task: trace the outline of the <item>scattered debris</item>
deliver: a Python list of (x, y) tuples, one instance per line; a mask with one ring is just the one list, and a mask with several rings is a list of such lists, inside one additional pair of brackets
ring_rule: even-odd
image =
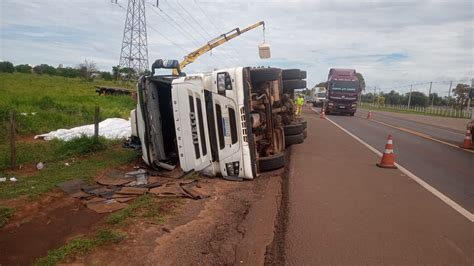
[(0, 182), (6, 182), (7, 178), (5, 177), (1, 177), (0, 180)]
[(11, 177), (9, 180), (12, 182), (16, 182), (19, 180), (15, 177)]
[(136, 186), (145, 185), (148, 183), (148, 173), (146, 170), (142, 169), (138, 169), (138, 170), (126, 173), (125, 176), (126, 177), (132, 178), (136, 179)]
[(69, 166), (71, 165), (67, 162), (63, 165), (68, 166)]
[(105, 176), (101, 176), (96, 179), (96, 183), (107, 186), (121, 186), (129, 183), (135, 180), (134, 179), (133, 177), (124, 177), (124, 176), (121, 172), (117, 171), (113, 171), (109, 173), (108, 172)]
[(108, 213), (116, 211), (124, 208), (128, 206), (128, 204), (124, 203), (118, 202), (114, 199), (110, 199), (112, 200), (101, 201), (88, 203), (86, 206), (90, 209), (93, 210), (98, 213)]
[(81, 189), (82, 187), (86, 186), (86, 183), (84, 181), (75, 179), (76, 180), (71, 180), (60, 183), (56, 185), (58, 187), (64, 192), (69, 195), (72, 195), (76, 193), (82, 192)]
[(238, 176), (223, 176), (223, 179), (230, 181), (234, 181), (241, 182), (243, 181), (243, 178)]
[(42, 170), (44, 167), (44, 163), (43, 162), (39, 162), (36, 166), (37, 170)]
[(134, 195), (142, 195), (148, 192), (148, 188), (129, 187), (128, 187), (124, 187), (115, 193), (119, 194)]
[(153, 194), (159, 197), (184, 197), (194, 199), (203, 199), (209, 197), (203, 190), (198, 180), (183, 180), (179, 181), (174, 178), (159, 176), (157, 172), (150, 172), (144, 169), (138, 169), (135, 171), (125, 173), (121, 171), (115, 170), (110, 171), (96, 178), (96, 184), (90, 185), (81, 180), (76, 179), (64, 182), (57, 185), (60, 189), (72, 197), (79, 199), (90, 209), (100, 213), (112, 212), (128, 206), (125, 202), (131, 201), (142, 195), (149, 193)]

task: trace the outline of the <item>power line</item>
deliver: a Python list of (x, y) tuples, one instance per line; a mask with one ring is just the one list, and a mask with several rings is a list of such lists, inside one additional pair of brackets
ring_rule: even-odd
[[(173, 8), (169, 2), (165, 0), (165, 1), (170, 8), (189, 26), (193, 31), (198, 33), (204, 41), (206, 43), (208, 42), (207, 38), (197, 30), (196, 30), (195, 26), (194, 26), (178, 11), (179, 9), (180, 8), (174, 9)], [(227, 61), (223, 58), (221, 58), (222, 62), (216, 61), (217, 64), (222, 63), (224, 63), (224, 65), (228, 66)], [(182, 7), (177, 1), (175, 2)], [(217, 57), (221, 57), (220, 55), (216, 55)], [(197, 46), (199, 47), (203, 46), (201, 45)], [(191, 13), (190, 16), (192, 16)], [(183, 8), (184, 10), (184, 7)]]
[[(195, 0), (193, 0), (194, 4), (197, 6), (200, 11), (206, 18), (209, 22), (214, 28), (217, 32), (219, 34), (223, 31), (216, 26), (216, 25)], [(240, 59), (239, 54), (234, 47), (235, 46), (231, 43), (229, 43), (229, 46), (234, 53), (235, 53), (237, 60), (243, 64), (245, 63)]]

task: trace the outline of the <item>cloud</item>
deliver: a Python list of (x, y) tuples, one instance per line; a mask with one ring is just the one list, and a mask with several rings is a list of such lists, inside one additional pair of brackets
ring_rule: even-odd
[[(468, 79), (473, 76), (474, 48), (474, 12), (473, 2), (469, 0), (443, 1), (433, 0), (416, 0), (384, 1), (380, 0), (352, 1), (288, 1), (242, 0), (238, 1), (218, 0), (160, 0), (160, 9), (153, 6), (155, 0), (145, 0), (148, 29), (149, 60), (151, 64), (156, 58), (181, 59), (187, 53), (204, 44), (212, 38), (237, 27), (244, 27), (260, 20), (266, 21), (265, 38), (272, 48), (272, 60), (259, 60), (257, 45), (263, 42), (262, 29), (250, 31), (204, 55), (185, 69), (189, 73), (239, 65), (254, 66), (272, 66), (288, 68), (301, 68), (308, 71), (308, 86), (324, 81), (330, 67), (355, 68), (364, 75), (368, 87), (390, 88), (412, 83), (438, 81), (433, 90), (447, 93), (449, 85), (440, 81)], [(77, 65), (86, 58), (95, 61), (102, 70), (110, 70), (119, 60), (127, 0), (118, 0), (119, 6), (108, 0), (55, 0), (45, 1), (37, 0), (23, 1), (5, 0), (0, 3), (1, 10), (0, 29), (0, 58), (16, 63)], [(404, 92), (410, 89), (406, 86), (398, 90)], [(425, 90), (426, 85), (419, 88)]]

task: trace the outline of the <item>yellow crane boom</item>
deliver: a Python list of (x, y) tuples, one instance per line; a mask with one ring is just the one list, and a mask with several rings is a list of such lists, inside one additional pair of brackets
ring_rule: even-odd
[(263, 26), (263, 31), (265, 31), (265, 25), (264, 21), (260, 21), (247, 27), (243, 29), (236, 28), (226, 33), (221, 35), (210, 41), (196, 50), (190, 53), (184, 57), (184, 60), (179, 63), (179, 70), (174, 68), (173, 74), (177, 75), (181, 70), (189, 64), (193, 62), (200, 56), (211, 50), (244, 33), (254, 29), (260, 26)]

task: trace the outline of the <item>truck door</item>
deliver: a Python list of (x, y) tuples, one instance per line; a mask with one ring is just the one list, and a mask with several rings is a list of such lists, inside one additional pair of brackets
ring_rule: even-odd
[(195, 170), (200, 171), (212, 164), (211, 150), (210, 147), (206, 107), (203, 86), (201, 80), (197, 79), (192, 81), (174, 82), (172, 92), (173, 109), (175, 120), (176, 139), (177, 143), (181, 168), (185, 171)]

